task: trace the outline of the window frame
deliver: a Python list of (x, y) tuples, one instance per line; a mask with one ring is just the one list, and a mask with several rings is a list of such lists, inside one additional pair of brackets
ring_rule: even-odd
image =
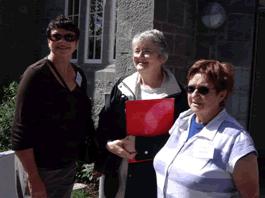
[(95, 64), (101, 64), (103, 59), (104, 59), (103, 51), (104, 41), (103, 42), (104, 36), (103, 37), (104, 33), (105, 13), (105, 9), (104, 11), (105, 5), (105, 0), (102, 0), (102, 32), (100, 36), (101, 38), (100, 46), (101, 44), (100, 55), (100, 59), (90, 59), (86, 56), (88, 56), (89, 48), (89, 32), (90, 14), (90, 9), (91, 1), (88, 2), (86, 10), (85, 25), (85, 35), (84, 42), (85, 40), (84, 51), (84, 63)]

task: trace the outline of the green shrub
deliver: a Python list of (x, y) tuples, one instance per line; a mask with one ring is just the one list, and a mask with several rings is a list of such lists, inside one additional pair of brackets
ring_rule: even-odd
[(79, 164), (78, 162), (77, 170), (78, 172), (76, 177), (77, 177), (78, 182), (87, 183), (91, 182), (91, 181), (96, 178), (94, 178), (93, 173), (94, 164), (85, 164), (81, 162)]
[(89, 196), (89, 195), (85, 190), (81, 189), (80, 190), (76, 190), (72, 192), (71, 198), (88, 198)]
[(0, 152), (3, 151), (11, 149), (11, 128), (14, 115), (15, 107), (15, 98), (18, 85), (18, 83), (16, 82), (11, 82), (8, 86), (4, 87), (3, 88), (3, 93), (0, 104)]

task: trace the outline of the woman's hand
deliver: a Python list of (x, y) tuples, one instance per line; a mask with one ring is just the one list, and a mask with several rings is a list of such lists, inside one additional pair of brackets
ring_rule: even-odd
[(127, 136), (126, 138), (119, 140), (109, 141), (106, 145), (107, 150), (116, 155), (122, 158), (130, 159), (134, 159), (136, 154), (135, 146), (134, 141), (134, 137), (132, 136)]
[(46, 189), (44, 184), (39, 176), (35, 176), (33, 177), (29, 177), (28, 183), (30, 192), (32, 198), (48, 198), (47, 196)]

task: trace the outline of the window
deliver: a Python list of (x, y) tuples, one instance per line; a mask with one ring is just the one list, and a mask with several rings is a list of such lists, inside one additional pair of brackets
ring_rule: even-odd
[[(75, 24), (79, 27), (79, 22), (80, 6), (80, 0), (66, 0), (65, 11), (65, 15), (72, 19)], [(75, 61), (77, 61), (77, 57), (78, 51), (77, 49), (73, 54), (72, 59)]]
[(101, 63), (102, 59), (103, 31), (103, 12), (104, 14), (103, 5), (104, 1), (102, 0), (91, 0), (89, 6), (88, 6), (86, 32), (86, 36), (85, 55), (85, 61), (91, 63)]

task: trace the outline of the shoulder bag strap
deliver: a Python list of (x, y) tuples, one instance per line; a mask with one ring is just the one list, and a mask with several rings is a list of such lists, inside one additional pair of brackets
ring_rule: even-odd
[(67, 85), (62, 77), (54, 65), (49, 59), (48, 62), (52, 69), (63, 84), (65, 88), (69, 89)]

